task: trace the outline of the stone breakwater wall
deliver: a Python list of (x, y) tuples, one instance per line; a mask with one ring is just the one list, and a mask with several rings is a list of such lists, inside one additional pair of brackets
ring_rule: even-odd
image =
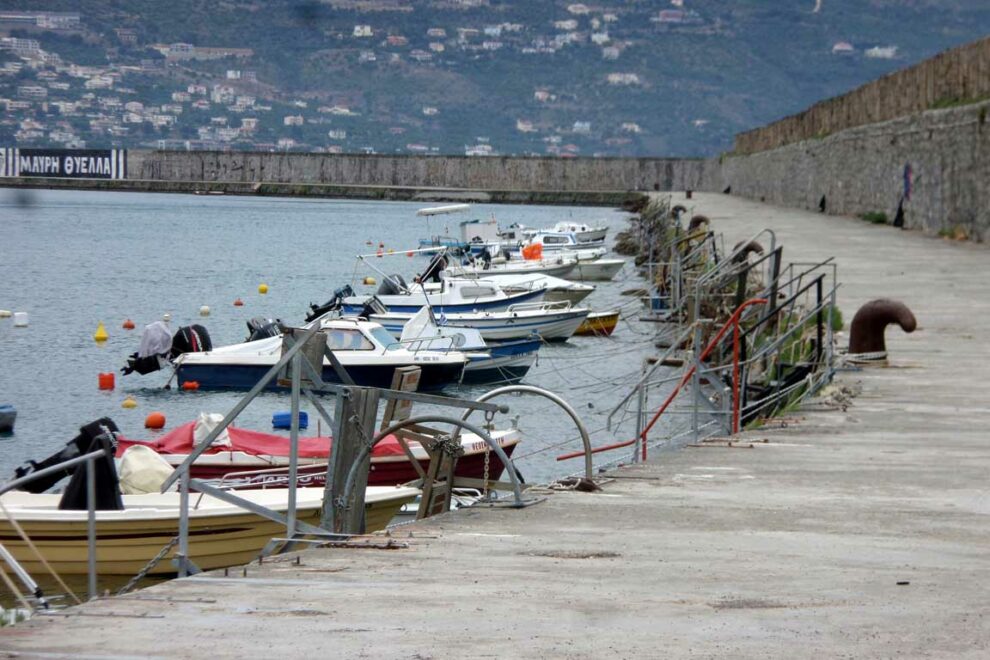
[(702, 189), (715, 163), (699, 159), (653, 158), (591, 158), (489, 157), (239, 152), (200, 152), (133, 150), (128, 152), (128, 179), (180, 182), (327, 184), (341, 186), (381, 186), (511, 191), (629, 191)]
[(932, 234), (952, 234), (980, 241), (990, 240), (990, 101), (939, 110), (934, 110), (843, 131), (821, 139), (807, 140), (751, 155), (723, 157), (701, 189), (721, 190), (730, 185), (732, 193), (781, 205), (817, 210), (824, 196), (826, 213), (853, 215), (882, 211), (892, 221), (900, 204), (904, 211), (904, 227)]
[(813, 138), (826, 136), (855, 127), (881, 122), (959, 102), (990, 98), (990, 35), (970, 44), (949, 50), (918, 64), (887, 75), (842, 95), (822, 101), (801, 112), (765, 126), (736, 135), (734, 153), (750, 154)]

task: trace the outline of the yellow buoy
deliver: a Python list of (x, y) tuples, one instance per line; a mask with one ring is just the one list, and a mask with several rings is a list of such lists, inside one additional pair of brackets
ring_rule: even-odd
[(374, 277), (368, 276), (366, 277), (365, 277), (363, 281), (364, 285), (372, 286), (376, 284), (376, 280)]
[(100, 321), (96, 330), (93, 336), (94, 340), (99, 343), (105, 342), (109, 337), (106, 329), (102, 321)]
[(258, 293), (263, 295), (268, 293), (268, 289), (269, 289), (268, 285), (264, 283), (261, 283), (258, 287)]
[(125, 400), (121, 403), (121, 407), (127, 409), (131, 409), (136, 408), (138, 404), (137, 404), (136, 400), (129, 396), (124, 399)]

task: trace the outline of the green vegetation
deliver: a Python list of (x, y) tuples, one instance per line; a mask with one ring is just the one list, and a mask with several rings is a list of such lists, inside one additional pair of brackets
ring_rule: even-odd
[(881, 211), (873, 211), (860, 214), (859, 218), (873, 224), (888, 224), (888, 217), (886, 213)]

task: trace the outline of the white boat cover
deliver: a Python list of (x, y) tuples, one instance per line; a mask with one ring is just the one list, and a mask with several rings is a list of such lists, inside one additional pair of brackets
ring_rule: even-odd
[(167, 325), (164, 321), (157, 321), (146, 325), (142, 333), (138, 355), (139, 358), (166, 354), (170, 352), (172, 344), (172, 334)]
[[(149, 447), (139, 445), (135, 445), (126, 449), (119, 460), (118, 473), (121, 493), (125, 495), (160, 493), (164, 482), (174, 470), (172, 466), (159, 454)], [(176, 490), (175, 483), (169, 490)]]
[[(212, 431), (223, 421), (224, 417), (222, 414), (200, 412), (193, 429), (193, 447), (197, 447), (201, 445)], [(211, 446), (229, 448), (231, 447), (231, 441), (228, 433), (225, 428), (211, 444)]]

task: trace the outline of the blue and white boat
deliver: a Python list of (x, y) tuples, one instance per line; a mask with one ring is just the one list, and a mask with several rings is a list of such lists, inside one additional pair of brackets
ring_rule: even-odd
[(535, 288), (531, 290), (507, 293), (494, 283), (471, 279), (450, 278), (441, 280), (439, 287), (427, 292), (421, 286), (407, 287), (400, 277), (390, 276), (375, 296), (350, 296), (343, 299), (341, 311), (343, 316), (359, 315), (373, 298), (383, 305), (389, 313), (414, 314), (427, 304), (437, 313), (494, 312), (507, 310), (511, 306), (523, 303), (537, 303), (542, 301), (546, 293), (545, 288)]
[(505, 384), (518, 382), (524, 377), (536, 360), (538, 352), (543, 343), (540, 337), (534, 334), (524, 338), (505, 342), (486, 342), (478, 329), (448, 325), (438, 325), (429, 307), (424, 307), (404, 324), (400, 333), (400, 343), (412, 350), (463, 351), (468, 358), (461, 381), (466, 384)]
[[(383, 388), (390, 388), (395, 370), (401, 367), (416, 366), (421, 368), (420, 391), (435, 391), (459, 382), (468, 359), (464, 353), (456, 350), (436, 351), (412, 351), (398, 342), (377, 323), (353, 319), (323, 319), (316, 321), (327, 335), (327, 344), (356, 385)], [(269, 369), (281, 359), (283, 338), (280, 334), (272, 337), (216, 348), (210, 351), (185, 353), (175, 358), (176, 374), (180, 387), (187, 381), (196, 381), (201, 389), (251, 389)], [(339, 383), (340, 379), (328, 360), (324, 357), (322, 379), (329, 383)], [(268, 389), (278, 389), (276, 382), (272, 381)]]
[[(567, 303), (515, 304), (504, 311), (435, 314), (437, 325), (471, 328), (478, 330), (485, 342), (526, 339), (535, 333), (544, 341), (551, 342), (567, 341), (589, 314), (589, 308), (573, 308)], [(400, 337), (406, 324), (413, 318), (414, 314), (391, 312), (371, 314), (368, 319), (380, 324), (393, 336)]]

